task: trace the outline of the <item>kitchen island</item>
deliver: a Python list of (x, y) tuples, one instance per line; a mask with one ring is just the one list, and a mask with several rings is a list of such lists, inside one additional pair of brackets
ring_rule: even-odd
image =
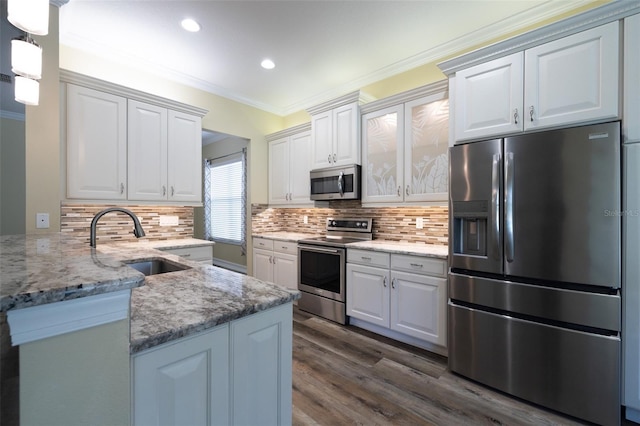
[[(280, 393), (279, 406), (271, 411), (281, 416), (284, 423), (290, 423), (291, 303), (299, 297), (298, 293), (249, 277), (212, 266), (190, 261), (155, 249), (153, 240), (134, 243), (99, 245), (97, 249), (59, 234), (0, 237), (2, 275), (0, 283), (0, 305), (9, 318), (13, 344), (20, 344), (20, 409), (22, 422), (36, 422), (44, 420), (50, 424), (128, 424), (138, 409), (134, 400), (131, 416), (131, 388), (136, 393), (135, 360), (145, 354), (216, 331), (219, 342), (227, 343), (229, 347), (208, 355), (207, 359), (227, 361), (225, 365), (209, 365), (208, 372), (237, 369), (234, 358), (246, 363), (253, 361), (237, 349), (252, 344), (251, 330), (241, 328), (252, 317), (273, 312), (281, 313), (276, 337), (279, 344), (288, 344), (288, 348), (278, 347), (279, 365), (265, 366), (265, 360), (258, 366), (269, 367), (283, 377), (279, 381), (288, 392)], [(229, 396), (243, 391), (241, 376), (226, 384), (206, 382), (219, 399), (221, 390), (226, 391), (228, 413), (218, 413), (207, 406), (209, 419), (227, 418), (230, 422), (242, 420), (241, 413), (253, 411), (241, 406), (242, 399)], [(146, 277), (124, 262), (160, 259), (189, 268), (185, 270)], [(83, 328), (75, 328), (45, 336), (40, 330), (58, 328), (52, 318), (63, 317), (62, 324), (85, 323)], [(84, 310), (91, 317), (101, 316), (105, 321), (97, 324), (68, 314)], [(99, 303), (82, 308), (75, 303), (95, 300)], [(257, 413), (266, 411), (265, 405), (254, 401)], [(253, 353), (262, 354), (259, 341)], [(278, 399), (272, 391), (268, 403)], [(166, 400), (161, 400), (163, 408), (167, 408)], [(228, 338), (220, 341), (221, 332)], [(285, 324), (288, 312), (288, 330)]]

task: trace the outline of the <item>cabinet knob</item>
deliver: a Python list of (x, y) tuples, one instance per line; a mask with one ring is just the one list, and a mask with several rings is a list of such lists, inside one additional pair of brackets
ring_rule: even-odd
[(329, 154), (328, 157), (328, 162), (331, 163), (332, 162), (331, 159), (331, 154)]
[(410, 185), (407, 185), (406, 188), (405, 192), (408, 197), (410, 194)]
[(392, 279), (392, 283), (391, 284), (393, 289), (395, 289), (395, 283), (396, 279), (394, 279), (396, 278)]
[(530, 119), (532, 123), (534, 120), (534, 106), (530, 106), (529, 112), (530, 114)]
[(333, 162), (335, 163), (337, 161), (337, 157), (335, 153), (333, 155)]
[(387, 287), (387, 279), (385, 275), (383, 278), (383, 286), (386, 287)]
[(175, 191), (174, 186), (171, 186), (171, 197), (173, 197), (175, 193)]
[(121, 183), (120, 188), (120, 194), (124, 194), (124, 185), (125, 184)]
[(513, 118), (514, 116), (514, 123), (517, 124), (518, 124), (518, 111), (517, 107), (514, 111)]
[(401, 188), (402, 187), (398, 186), (397, 191), (397, 195), (400, 196), (401, 196)]
[(167, 186), (163, 185), (162, 190), (162, 195), (165, 196), (166, 196), (166, 187)]

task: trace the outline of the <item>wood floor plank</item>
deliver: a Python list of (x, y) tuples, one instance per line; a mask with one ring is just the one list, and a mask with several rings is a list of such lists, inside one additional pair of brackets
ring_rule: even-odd
[(448, 372), (446, 358), (349, 326), (343, 326), (303, 312), (294, 308), (293, 387), (293, 424), (298, 426), (351, 425), (484, 425), (545, 425), (572, 426), (584, 424), (578, 421), (527, 403)]

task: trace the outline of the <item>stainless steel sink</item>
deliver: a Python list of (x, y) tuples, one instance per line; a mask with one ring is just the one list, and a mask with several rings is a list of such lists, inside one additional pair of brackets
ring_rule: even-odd
[(127, 265), (141, 272), (146, 276), (161, 274), (180, 271), (191, 269), (191, 267), (171, 262), (164, 259), (153, 259), (149, 260), (126, 262)]

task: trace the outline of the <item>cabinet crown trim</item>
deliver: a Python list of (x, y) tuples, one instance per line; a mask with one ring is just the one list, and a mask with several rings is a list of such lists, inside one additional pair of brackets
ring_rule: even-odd
[(448, 90), (448, 80), (444, 79), (434, 83), (423, 86), (378, 100), (366, 104), (361, 106), (360, 109), (361, 114), (364, 114), (378, 110), (412, 101), (424, 97), (449, 91)]
[(358, 90), (347, 94), (310, 108), (306, 110), (309, 114), (313, 115), (317, 114), (340, 107), (354, 102), (361, 104), (375, 100), (372, 96)]
[(589, 29), (609, 23), (640, 12), (640, 2), (634, 1), (615, 1), (531, 31), (485, 47), (437, 64), (440, 69), (445, 75), (450, 76), (461, 70), (495, 59), (552, 41), (572, 35)]
[(208, 110), (183, 103), (123, 86), (117, 84), (67, 70), (60, 69), (60, 82), (73, 84), (97, 90), (124, 97), (128, 99), (135, 100), (185, 113), (202, 117), (207, 114)]
[(269, 142), (279, 139), (285, 138), (293, 135), (311, 130), (311, 123), (309, 122), (303, 124), (292, 127), (273, 133), (266, 135), (265, 139)]

